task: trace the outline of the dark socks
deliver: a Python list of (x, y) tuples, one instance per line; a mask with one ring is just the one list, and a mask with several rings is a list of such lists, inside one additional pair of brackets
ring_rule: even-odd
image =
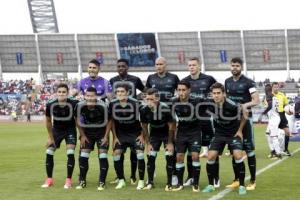
[(54, 163), (53, 159), (53, 155), (46, 154), (46, 168), (47, 176), (48, 178), (52, 178), (53, 172)]

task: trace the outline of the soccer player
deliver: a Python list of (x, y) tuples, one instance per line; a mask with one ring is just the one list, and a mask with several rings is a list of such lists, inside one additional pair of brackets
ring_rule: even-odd
[(206, 165), (209, 184), (202, 192), (211, 192), (215, 190), (214, 183), (214, 177), (216, 176), (217, 170), (215, 167), (214, 163), (220, 152), (222, 152), (226, 144), (228, 144), (233, 153), (233, 157), (236, 164), (236, 167), (240, 184), (238, 192), (241, 196), (247, 193), (244, 185), (245, 173), (245, 166), (243, 161), (242, 148), (242, 140), (243, 136), (242, 131), (245, 124), (245, 120), (241, 112), (241, 107), (229, 99), (226, 98), (225, 89), (223, 85), (219, 83), (216, 83), (211, 86), (213, 101), (212, 105), (208, 105), (208, 109), (213, 115), (213, 119), (215, 131), (215, 136), (212, 141), (209, 148), (207, 163)]
[(128, 74), (128, 72), (129, 66), (128, 68), (129, 63), (127, 59), (124, 59), (122, 58), (117, 61), (117, 69), (118, 75), (110, 79), (110, 83), (114, 89), (116, 84), (120, 83), (124, 83), (128, 84), (129, 88), (129, 95), (134, 98), (137, 98), (136, 93), (136, 89), (137, 89), (141, 92), (143, 92), (145, 88), (145, 87), (140, 78), (139, 77)]
[[(144, 92), (145, 87), (140, 78), (132, 75), (128, 74), (128, 68), (129, 63), (127, 59), (120, 58), (117, 62), (117, 69), (118, 75), (110, 79), (110, 84), (112, 85), (113, 89), (114, 90), (115, 90), (115, 86), (119, 83), (124, 83), (128, 84), (129, 90), (129, 95), (134, 98), (137, 98), (136, 91), (137, 88), (140, 92)], [(131, 184), (136, 184), (136, 178), (137, 160), (136, 153), (131, 149), (130, 157), (131, 165), (131, 177), (130, 175)], [(124, 154), (121, 154), (122, 158), (121, 157), (122, 161), (124, 158)], [(117, 183), (117, 179), (111, 183)]]
[[(190, 83), (191, 87), (191, 97), (194, 98), (206, 98), (208, 97), (210, 93), (210, 89), (211, 85), (215, 83), (216, 81), (214, 77), (201, 73), (201, 64), (198, 58), (194, 57), (195, 58), (190, 58), (188, 61), (188, 69), (190, 73), (190, 75), (184, 78), (183, 81), (186, 81)], [(201, 120), (200, 122), (201, 126), (199, 130), (201, 132), (202, 136), (202, 142), (201, 147), (202, 145), (203, 153), (199, 156), (202, 157), (206, 157), (207, 155), (208, 147), (212, 138), (214, 134), (213, 126), (212, 125), (212, 121), (208, 119), (209, 120)], [(192, 180), (191, 176), (192, 172), (192, 164), (191, 166), (192, 161), (191, 157), (188, 153), (187, 159), (188, 177), (184, 185), (186, 186), (191, 185), (193, 180)], [(216, 187), (219, 187), (220, 183), (217, 175), (215, 182)], [(206, 118), (208, 118), (209, 115), (206, 113), (204, 113), (200, 115)], [(216, 165), (220, 164), (219, 163), (217, 158), (217, 160)]]
[[(242, 74), (243, 61), (239, 58), (232, 58), (231, 63), (231, 70), (232, 76), (225, 80), (225, 88), (228, 98), (237, 103), (241, 104), (244, 109), (250, 109), (249, 113), (248, 118), (245, 125), (243, 129), (243, 149), (247, 154), (249, 171), (251, 176), (250, 180), (250, 184), (245, 188), (248, 190), (254, 190), (256, 186), (256, 162), (254, 138), (253, 127), (253, 122), (252, 117), (251, 108), (259, 104), (259, 95), (256, 89), (254, 81), (248, 78)], [(234, 171), (235, 177), (233, 183), (226, 187), (233, 188), (237, 188), (239, 185), (239, 180), (238, 182), (239, 175), (234, 158), (232, 158), (232, 163)]]
[(94, 59), (89, 62), (87, 69), (89, 76), (83, 79), (78, 82), (78, 90), (80, 91), (82, 95), (85, 95), (86, 90), (88, 87), (92, 87), (96, 88), (98, 98), (104, 100), (108, 98), (109, 99), (111, 98), (112, 88), (108, 80), (100, 76), (98, 76), (98, 74), (100, 70), (100, 63), (95, 59)]
[(272, 83), (272, 93), (273, 95), (276, 99), (278, 106), (277, 104), (277, 109), (280, 117), (280, 121), (279, 128), (283, 129), (285, 133), (285, 142), (284, 153), (289, 156), (291, 156), (291, 155), (288, 149), (289, 139), (290, 135), (291, 136), (289, 128), (287, 119), (285, 115), (284, 108), (287, 104), (288, 106), (288, 101), (287, 97), (283, 93), (279, 91), (279, 85), (277, 82), (273, 82), (275, 83)]
[(160, 98), (159, 100), (166, 103), (170, 101), (173, 96), (174, 98), (174, 94), (178, 84), (179, 80), (178, 76), (167, 71), (167, 60), (163, 57), (158, 57), (155, 62), (155, 67), (156, 73), (149, 75), (146, 82), (146, 87), (149, 88), (156, 88), (159, 92)]
[[(162, 102), (169, 104), (171, 99), (174, 97), (174, 94), (178, 84), (179, 80), (178, 76), (172, 73), (168, 72), (167, 67), (167, 60), (163, 57), (158, 57), (155, 61), (155, 67), (156, 73), (149, 75), (146, 82), (146, 87), (149, 88), (156, 88), (159, 92), (159, 101)], [(178, 180), (176, 174), (175, 167), (176, 161), (175, 163), (176, 157), (176, 152), (174, 151), (173, 161), (174, 165), (173, 168), (172, 185), (176, 185), (178, 184)]]
[(199, 192), (200, 165), (199, 157), (199, 153), (201, 148), (201, 132), (199, 132), (200, 128), (201, 128), (200, 119), (197, 114), (196, 110), (199, 98), (191, 98), (190, 95), (191, 87), (189, 82), (183, 81), (179, 81), (177, 88), (177, 92), (179, 97), (172, 99), (172, 113), (176, 114), (177, 120), (177, 130), (175, 142), (176, 151), (177, 153), (176, 168), (178, 179), (178, 185), (171, 191), (179, 191), (183, 189), (184, 160), (185, 153), (186, 151), (191, 152), (192, 160), (192, 164), (193, 192)]
[[(145, 136), (149, 137), (147, 146), (148, 148), (148, 161), (147, 165), (148, 175), (148, 183), (144, 189), (152, 189), (154, 186), (154, 180), (155, 162), (157, 154), (159, 151), (162, 144), (164, 145), (165, 151), (166, 166), (167, 178), (167, 183), (164, 191), (172, 191), (172, 183), (173, 163), (174, 159), (173, 158), (174, 148), (173, 144), (174, 134), (176, 124), (172, 116), (171, 110), (168, 105), (159, 101), (159, 94), (158, 90), (154, 88), (151, 88), (146, 91), (145, 101), (146, 99), (146, 105), (143, 106), (140, 111), (140, 117), (144, 133)], [(149, 125), (150, 134), (148, 130)]]
[(117, 176), (119, 180), (116, 189), (120, 189), (126, 186), (124, 178), (124, 160), (121, 159), (121, 155), (126, 151), (127, 147), (133, 148), (137, 155), (138, 165), (139, 179), (137, 187), (137, 191), (144, 188), (145, 161), (144, 160), (144, 149), (145, 137), (143, 133), (139, 119), (139, 102), (135, 99), (128, 97), (129, 93), (128, 84), (118, 84), (115, 88), (115, 92), (117, 98), (112, 100), (109, 106), (109, 112), (112, 118), (113, 145), (113, 153), (114, 165)]
[(74, 115), (74, 109), (78, 101), (67, 97), (69, 89), (66, 84), (61, 83), (57, 87), (56, 93), (57, 97), (49, 101), (46, 105), (46, 113), (45, 111), (46, 119), (46, 126), (48, 133), (48, 140), (46, 146), (46, 166), (47, 178), (45, 182), (41, 187), (44, 188), (48, 188), (54, 184), (53, 177), (53, 171), (54, 163), (53, 158), (55, 150), (60, 147), (61, 142), (65, 139), (67, 149), (66, 153), (68, 158), (67, 163), (67, 177), (65, 183), (64, 188), (67, 189), (71, 188), (72, 184), (72, 175), (75, 163), (74, 155), (76, 143), (76, 127)]
[(79, 165), (80, 171), (79, 180), (79, 184), (75, 189), (82, 189), (86, 187), (86, 177), (89, 167), (88, 159), (89, 161), (90, 152), (94, 150), (95, 143), (97, 145), (100, 171), (98, 186), (98, 190), (100, 191), (105, 189), (105, 184), (108, 168), (109, 166), (107, 157), (108, 145), (108, 141), (109, 133), (111, 128), (111, 124), (108, 116), (108, 112), (107, 105), (102, 101), (97, 101), (97, 90), (93, 87), (88, 87), (85, 93), (85, 100), (78, 103), (75, 109), (76, 118), (77, 124), (80, 134), (80, 145)]

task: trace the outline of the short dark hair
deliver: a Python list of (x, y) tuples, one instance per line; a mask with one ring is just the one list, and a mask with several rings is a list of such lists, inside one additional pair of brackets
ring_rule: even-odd
[(264, 90), (265, 88), (265, 94), (267, 94), (271, 92), (272, 91), (272, 87), (271, 84), (266, 84)]
[(274, 82), (270, 85), (273, 87), (275, 85), (279, 85), (279, 83), (278, 82)]
[(211, 92), (213, 89), (221, 89), (221, 90), (224, 94), (225, 90), (225, 89), (224, 85), (218, 82), (214, 83), (210, 88)]
[(149, 88), (148, 90), (147, 88), (146, 95), (153, 95), (154, 93), (154, 95), (158, 94), (159, 90), (158, 92), (158, 89), (154, 88)]
[(127, 66), (129, 66), (129, 61), (127, 59), (121, 58), (117, 60), (117, 63), (122, 62), (126, 63)]
[(242, 67), (243, 65), (243, 60), (239, 57), (235, 57), (233, 58), (232, 58), (230, 62), (233, 63), (239, 63)]
[(128, 84), (124, 83), (119, 83), (115, 85), (115, 89), (120, 88), (120, 87), (123, 88), (128, 92), (129, 91), (129, 87)]
[(179, 82), (177, 86), (182, 85), (186, 86), (189, 90), (191, 87), (189, 82), (187, 81), (183, 81), (183, 80)]
[(98, 60), (94, 59), (93, 59), (88, 62), (94, 64), (98, 67), (100, 67), (100, 62)]
[(97, 94), (97, 91), (95, 87), (88, 87), (86, 91), (87, 92), (95, 92), (93, 93)]
[(200, 63), (200, 61), (198, 57), (193, 57), (189, 58), (189, 61), (198, 61), (196, 62)]
[(66, 88), (68, 93), (69, 89), (68, 85), (64, 83), (60, 83), (57, 87), (57, 91), (59, 88)]

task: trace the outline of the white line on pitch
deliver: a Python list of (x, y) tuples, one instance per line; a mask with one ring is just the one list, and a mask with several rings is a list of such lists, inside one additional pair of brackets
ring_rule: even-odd
[[(264, 168), (261, 169), (256, 172), (256, 176), (257, 176), (271, 168), (277, 165), (285, 160), (289, 158), (290, 157), (286, 157), (282, 159), (272, 163), (268, 165)], [(209, 200), (218, 200), (222, 198), (227, 194), (231, 192), (234, 189), (228, 188), (224, 190), (215, 195), (208, 199)], [(300, 148), (296, 149), (296, 150), (292, 152), (292, 155), (298, 152), (299, 150), (300, 152)], [(247, 176), (245, 179), (245, 181), (248, 181), (250, 178), (250, 176)]]

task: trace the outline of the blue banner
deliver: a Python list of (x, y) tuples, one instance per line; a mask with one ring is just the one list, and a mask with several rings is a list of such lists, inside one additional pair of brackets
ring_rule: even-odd
[(126, 34), (120, 33), (122, 34), (117, 34), (117, 36), (119, 47), (120, 54), (121, 58), (126, 58), (129, 62), (129, 66), (154, 66), (155, 64), (155, 60), (157, 57), (157, 47), (154, 33), (130, 33)]
[(23, 63), (23, 54), (21, 52), (17, 52), (16, 55), (16, 61), (18, 65), (22, 65)]
[(227, 54), (226, 50), (220, 50), (220, 58), (222, 63), (227, 63)]
[(293, 132), (293, 137), (290, 137), (290, 141), (299, 142), (300, 142), (300, 119), (295, 119), (294, 123)]

